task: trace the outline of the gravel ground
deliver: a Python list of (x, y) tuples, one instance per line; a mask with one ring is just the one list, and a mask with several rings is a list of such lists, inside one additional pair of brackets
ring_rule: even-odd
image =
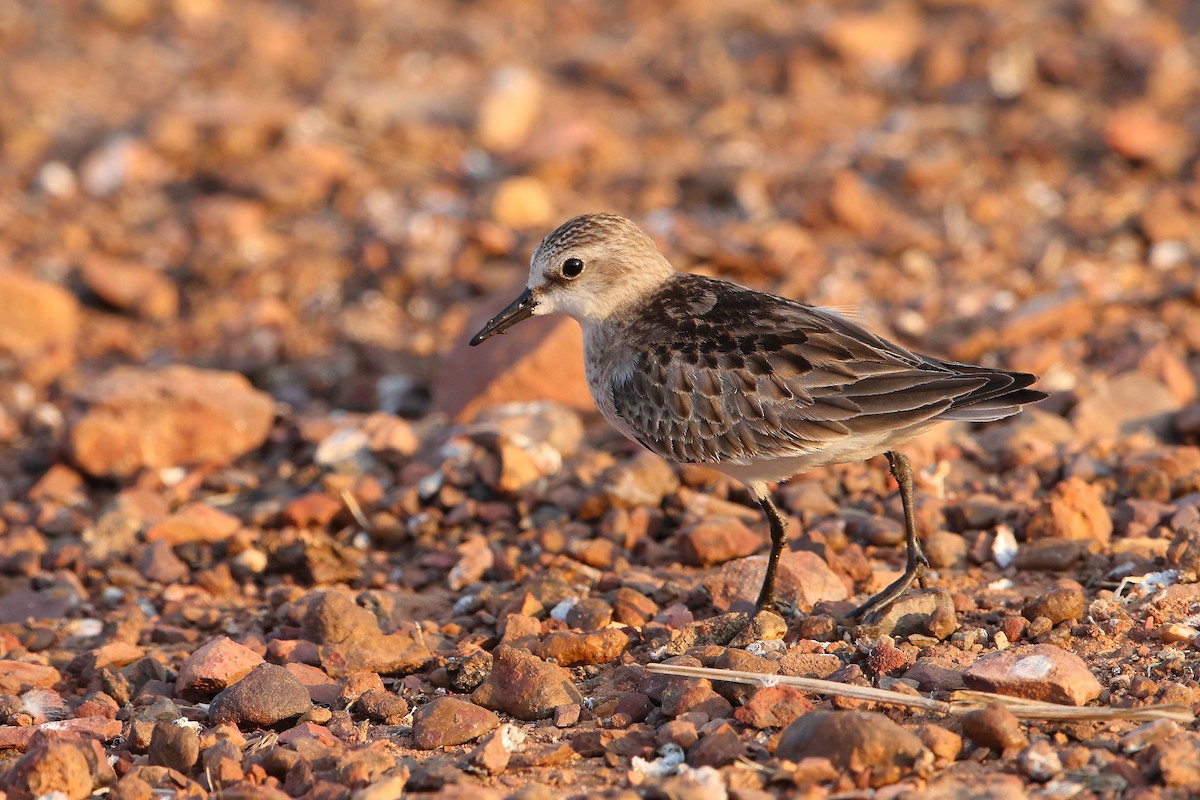
[[(579, 798), (1160, 798), (1200, 794), (1200, 659), (1200, 7), (1194, 2), (881, 2), (462, 3), (0, 0), (0, 623), (0, 796), (274, 798)], [(850, 625), (846, 612), (897, 575), (904, 559), (900, 507), (883, 458), (812, 472), (779, 490), (795, 534), (779, 580), (788, 611), (735, 640), (758, 586), (767, 528), (744, 489), (704, 469), (668, 467), (599, 421), (582, 382), (577, 325), (543, 318), (475, 351), (464, 340), (522, 285), (532, 245), (570, 214), (617, 211), (644, 224), (677, 266), (852, 312), (873, 328), (926, 352), (1040, 373), (1050, 398), (1014, 420), (990, 426), (944, 426), (912, 444), (920, 528), (933, 564), (926, 587), (874, 625)], [(955, 716), (800, 690), (769, 676), (760, 687), (651, 673), (654, 662), (813, 678), (950, 700), (962, 688), (1116, 711), (1107, 721), (1029, 721), (1006, 703)], [(1180, 721), (1133, 718), (1166, 703)]]

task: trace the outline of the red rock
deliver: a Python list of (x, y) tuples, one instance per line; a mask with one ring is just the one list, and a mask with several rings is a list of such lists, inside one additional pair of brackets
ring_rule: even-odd
[(200, 647), (188, 657), (180, 668), (175, 686), (177, 695), (185, 698), (189, 697), (202, 698), (214, 695), (240, 680), (263, 661), (261, 656), (248, 648), (233, 641), (227, 637), (220, 637)]
[(114, 739), (122, 734), (123, 727), (121, 722), (101, 716), (91, 716), (48, 722), (34, 726), (0, 726), (0, 748), (11, 748), (24, 751), (30, 744), (35, 735), (42, 735), (50, 739), (76, 739), (80, 736), (92, 737), (105, 741)]
[(138, 571), (148, 580), (166, 584), (178, 582), (191, 573), (189, 567), (175, 553), (171, 543), (164, 539), (149, 543), (143, 548), (137, 562)]
[(555, 208), (553, 198), (547, 185), (538, 178), (530, 176), (516, 176), (504, 180), (497, 186), (492, 202), (492, 217), (498, 225), (508, 228), (528, 228), (543, 227), (550, 223), (554, 215)]
[(205, 463), (225, 464), (263, 444), (274, 422), (274, 402), (269, 396), (252, 388), (241, 374), (176, 366), (160, 368), (117, 367), (77, 391), (76, 398), (84, 407), (71, 429), (71, 442), (76, 462), (93, 476), (126, 478), (139, 470)]
[(241, 526), (240, 520), (205, 503), (198, 502), (188, 504), (150, 528), (145, 534), (148, 542), (164, 541), (174, 545), (196, 542), (220, 542), (230, 538)]
[(986, 707), (969, 712), (962, 718), (963, 732), (977, 744), (1001, 752), (1023, 747), (1028, 743), (1028, 739), (1015, 716), (1004, 706), (994, 703)]
[(583, 634), (567, 631), (553, 633), (539, 644), (535, 652), (539, 657), (547, 660), (552, 659), (560, 665), (565, 667), (589, 664), (601, 664), (611, 662), (621, 655), (630, 642), (629, 635), (620, 629), (610, 628), (604, 630)]
[(965, 671), (964, 678), (969, 687), (1030, 699), (1081, 706), (1096, 698), (1101, 693), (1101, 686), (1079, 656), (1049, 643), (1015, 648), (983, 656)]
[(156, 320), (169, 320), (177, 317), (179, 306), (179, 295), (175, 282), (160, 270), (137, 262), (122, 261), (94, 254), (83, 260), (80, 271), (84, 282), (91, 291), (104, 302), (122, 311), (129, 311), (147, 319)]
[(294, 675), (285, 668), (274, 664), (261, 663), (240, 680), (218, 693), (209, 706), (209, 720), (214, 724), (227, 724), (257, 728), (270, 727), (300, 716), (313, 707), (307, 690)]
[(734, 717), (738, 722), (756, 728), (783, 728), (800, 716), (814, 709), (813, 703), (804, 692), (794, 687), (781, 685), (756, 689), (746, 703), (734, 711)]
[(856, 775), (868, 774), (867, 783), (877, 787), (896, 782), (905, 770), (911, 767), (924, 748), (918, 737), (879, 713), (859, 711), (825, 711), (817, 710), (801, 716), (783, 731), (775, 751), (775, 757), (796, 761), (809, 757), (827, 758), (838, 769)]
[(891, 67), (901, 66), (911, 60), (922, 40), (924, 28), (919, 17), (902, 5), (886, 6), (881, 11), (865, 13), (843, 13), (832, 16), (829, 24), (822, 32), (822, 41), (844, 59), (878, 66)]
[(1164, 384), (1140, 370), (1131, 370), (1104, 381), (1081, 399), (1069, 417), (1078, 437), (1085, 440), (1118, 438), (1140, 430), (1148, 430), (1162, 437), (1170, 431), (1171, 415), (1182, 406)]
[[(787, 551), (782, 555), (777, 576), (777, 595), (790, 601), (795, 600), (800, 610), (810, 611), (815, 603), (823, 600), (836, 601), (847, 599), (849, 594), (845, 584), (816, 553), (808, 551)], [(751, 606), (758, 595), (766, 566), (767, 555), (756, 555), (726, 563), (717, 575), (706, 577), (703, 582), (712, 599), (713, 606), (719, 610), (728, 610), (738, 601)]]
[(61, 676), (58, 670), (51, 666), (13, 660), (5, 659), (0, 661), (0, 694), (18, 695), (30, 689), (37, 688), (49, 688), (61, 682)]
[(476, 135), (481, 146), (491, 151), (510, 151), (520, 146), (529, 136), (533, 130), (542, 105), (543, 87), (537, 73), (523, 67), (507, 66), (494, 72), (488, 81), (486, 94), (479, 106), (476, 122)]
[(1100, 488), (1089, 484), (1081, 478), (1070, 477), (1054, 486), (1050, 495), (1033, 514), (1026, 527), (1026, 535), (1029, 539), (1056, 538), (1080, 541), (1093, 540), (1103, 544), (1110, 540), (1113, 526), (1112, 520), (1102, 500)]
[(282, 745), (296, 746), (299, 741), (307, 739), (318, 743), (326, 748), (332, 748), (338, 746), (338, 739), (327, 727), (311, 722), (302, 722), (281, 733), (277, 741)]
[(1075, 588), (1060, 587), (1049, 590), (1045, 593), (1030, 599), (1025, 605), (1022, 611), (1023, 616), (1031, 621), (1039, 617), (1045, 617), (1053, 624), (1071, 620), (1082, 620), (1084, 612), (1085, 602), (1082, 590)]
[(593, 412), (594, 406), (585, 378), (581, 333), (577, 323), (561, 316), (535, 317), (513, 327), (505, 336), (495, 337), (479, 347), (468, 347), (467, 339), (520, 293), (524, 287), (523, 279), (521, 284), (490, 296), (479, 303), (479, 311), (470, 318), (463, 336), (441, 361), (444, 366), (434, 383), (432, 411), (447, 414), (460, 421), (470, 420), (483, 408), (510, 402), (551, 401), (580, 411)]
[(200, 746), (199, 735), (191, 727), (177, 724), (173, 721), (160, 721), (154, 725), (148, 752), (149, 762), (153, 765), (167, 766), (186, 775), (199, 758)]
[(953, 599), (945, 589), (926, 589), (907, 592), (879, 615), (868, 622), (858, 625), (855, 630), (857, 636), (876, 638), (883, 636), (902, 638), (915, 634), (930, 636), (943, 640), (949, 637), (958, 627)]
[(290, 662), (283, 666), (306, 688), (313, 703), (322, 705), (331, 706), (338, 700), (340, 688), (338, 682), (328, 676), (319, 668), (304, 663)]
[(74, 741), (47, 741), (33, 747), (14, 764), (6, 776), (6, 789), (8, 796), (14, 800), (28, 800), (56, 795), (74, 800), (80, 800), (91, 795), (98, 775), (92, 775), (97, 762), (107, 767), (102, 750), (99, 757), (91, 751), (91, 745)]
[(320, 492), (312, 492), (289, 501), (282, 512), (285, 519), (289, 523), (298, 527), (325, 527), (340, 512), (345, 508), (345, 503)]
[(572, 682), (570, 674), (561, 667), (544, 662), (528, 652), (502, 645), (493, 650), (494, 665), (489, 676), (472, 695), (473, 701), (487, 708), (504, 712), (523, 720), (535, 720), (549, 717), (557, 706), (582, 702), (583, 698)]
[(413, 735), (416, 746), (422, 749), (433, 749), (439, 747), (456, 745), (471, 741), (498, 727), (500, 721), (494, 712), (464, 700), (449, 696), (436, 699), (413, 712)]
[(600, 489), (608, 503), (619, 508), (632, 509), (640, 506), (659, 507), (664, 499), (679, 488), (679, 480), (674, 468), (662, 459), (647, 451), (640, 451), (630, 459), (606, 469), (599, 479)]
[(917, 734), (924, 745), (932, 752), (935, 757), (948, 763), (956, 760), (962, 751), (963, 741), (960, 735), (941, 726), (931, 723), (926, 723), (918, 729)]
[(711, 681), (706, 679), (674, 678), (668, 683), (661, 696), (661, 706), (663, 714), (668, 717), (675, 717), (694, 712), (701, 712), (711, 719), (730, 717), (732, 713), (732, 706), (728, 700), (713, 689)]
[(366, 692), (372, 690), (384, 690), (384, 684), (382, 679), (377, 673), (369, 671), (356, 671), (343, 676), (339, 684), (338, 700), (341, 707), (346, 707), (354, 703)]
[(964, 687), (963, 669), (947, 659), (932, 657), (921, 657), (904, 673), (903, 678), (914, 681), (922, 691), (930, 692), (959, 690)]
[(1154, 160), (1166, 159), (1167, 163), (1174, 163), (1181, 155), (1180, 150), (1186, 151), (1188, 136), (1183, 130), (1163, 119), (1151, 105), (1138, 103), (1112, 110), (1105, 121), (1104, 132), (1107, 143), (1116, 153), (1133, 160)]
[(677, 537), (683, 563), (693, 566), (709, 566), (751, 555), (764, 546), (767, 538), (752, 531), (740, 519), (729, 517), (708, 517), (685, 526)]
[(731, 725), (725, 723), (707, 734), (687, 752), (687, 763), (693, 768), (708, 767), (718, 768), (734, 762), (745, 755), (746, 747)]
[(494, 775), (502, 773), (507, 767), (513, 751), (525, 741), (526, 734), (514, 725), (505, 724), (485, 736), (468, 757), (469, 764), (487, 774)]
[(408, 703), (401, 697), (383, 689), (372, 688), (364, 691), (355, 704), (355, 708), (363, 713), (370, 719), (385, 725), (400, 725), (408, 715), (409, 711)]
[(60, 287), (10, 271), (0, 270), (0, 375), (15, 373), (35, 385), (46, 385), (73, 365), (79, 325), (79, 305), (75, 297)]

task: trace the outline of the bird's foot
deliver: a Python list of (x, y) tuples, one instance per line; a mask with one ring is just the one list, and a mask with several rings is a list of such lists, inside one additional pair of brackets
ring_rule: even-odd
[(863, 621), (880, 613), (896, 602), (913, 583), (919, 581), (929, 564), (923, 553), (910, 560), (903, 575), (883, 590), (871, 598), (865, 603), (851, 612), (848, 618)]

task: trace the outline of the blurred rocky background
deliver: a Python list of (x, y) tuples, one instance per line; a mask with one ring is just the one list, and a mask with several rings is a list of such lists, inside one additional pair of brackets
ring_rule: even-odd
[[(243, 796), (392, 797), (403, 788), (467, 797), (587, 794), (758, 798), (802, 791), (814, 798), (869, 785), (955, 798), (986, 774), (1003, 797), (1153, 797), (1200, 791), (1200, 737), (1174, 723), (1028, 724), (994, 713), (969, 723), (890, 709), (907, 734), (866, 703), (649, 676), (644, 665), (665, 658), (945, 694), (962, 686), (1117, 707), (1197, 703), (1200, 536), (1200, 5), (1185, 0), (653, 3), (148, 0), (0, 0), (0, 769), (7, 794), (145, 797), (154, 789)], [(744, 491), (704, 470), (667, 468), (599, 423), (583, 383), (576, 323), (542, 318), (474, 351), (464, 339), (520, 289), (537, 240), (573, 213), (619, 212), (643, 224), (677, 266), (839, 309), (921, 351), (1037, 372), (1053, 397), (1009, 424), (941, 429), (914, 445), (921, 521), (940, 591), (913, 599), (919, 630), (839, 628), (848, 601), (884, 585), (900, 566), (901, 516), (882, 461), (823, 470), (782, 490), (798, 538), (781, 577), (799, 614), (752, 652), (713, 643), (711, 621), (752, 597), (767, 533)], [(998, 660), (1027, 657), (1056, 665), (1031, 687), (1005, 684)], [(803, 715), (814, 706), (867, 716)]]

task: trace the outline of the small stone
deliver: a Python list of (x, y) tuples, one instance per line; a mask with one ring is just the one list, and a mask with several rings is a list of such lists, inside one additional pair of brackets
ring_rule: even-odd
[(734, 719), (745, 725), (759, 729), (785, 727), (800, 716), (813, 710), (814, 705), (805, 692), (794, 687), (781, 685), (757, 688), (745, 703), (734, 711)]
[(456, 697), (447, 696), (438, 698), (420, 707), (413, 712), (413, 734), (415, 746), (426, 750), (461, 744), (475, 739), (497, 728), (500, 720), (492, 711)]
[(1122, 752), (1129, 754), (1136, 753), (1156, 743), (1170, 738), (1176, 735), (1180, 729), (1178, 724), (1171, 720), (1156, 720), (1138, 726), (1121, 737), (1118, 741), (1118, 745)]
[(313, 703), (328, 706), (333, 706), (338, 702), (339, 684), (327, 675), (320, 668), (299, 662), (287, 662), (283, 666), (297, 678), (305, 686)]
[(696, 724), (692, 720), (680, 719), (665, 722), (658, 730), (656, 736), (656, 744), (660, 749), (668, 744), (673, 744), (686, 751), (698, 741), (699, 736)]
[(879, 638), (885, 636), (901, 639), (915, 634), (929, 636), (943, 641), (959, 627), (952, 597), (945, 589), (926, 589), (904, 593), (896, 602), (889, 606), (876, 618), (858, 625), (854, 630), (857, 637)]
[(487, 677), (493, 667), (493, 659), (491, 653), (482, 650), (478, 650), (466, 657), (448, 660), (446, 667), (450, 675), (450, 685), (454, 690), (464, 693), (469, 693), (475, 690)]
[(93, 254), (83, 260), (80, 271), (83, 281), (94, 294), (107, 304), (119, 310), (130, 312), (149, 320), (171, 320), (177, 316), (179, 307), (179, 291), (174, 280), (161, 270), (138, 262), (124, 261)]
[(985, 708), (972, 711), (963, 716), (963, 732), (977, 744), (999, 752), (1024, 746), (1028, 740), (1017, 719), (1005, 706), (993, 703)]
[(512, 228), (532, 228), (546, 225), (554, 215), (554, 203), (547, 187), (540, 179), (528, 176), (519, 176), (506, 179), (497, 187), (491, 206), (493, 219), (501, 226)]
[(1025, 604), (1022, 613), (1025, 618), (1031, 621), (1037, 617), (1046, 617), (1053, 624), (1071, 620), (1079, 621), (1083, 617), (1085, 601), (1082, 591), (1077, 588), (1068, 588), (1063, 587), (1053, 589), (1032, 599)]
[(593, 664), (604, 664), (615, 660), (624, 652), (630, 641), (628, 633), (616, 628), (608, 628), (601, 631), (583, 634), (567, 631), (553, 633), (539, 644), (535, 650), (536, 655), (547, 660), (552, 659), (558, 664), (565, 667)]
[(357, 700), (356, 705), (369, 719), (385, 725), (401, 725), (409, 712), (408, 703), (401, 697), (383, 689), (371, 688), (363, 692)]
[(524, 143), (533, 129), (541, 107), (543, 88), (538, 76), (529, 69), (515, 66), (506, 66), (493, 73), (479, 111), (476, 123), (476, 134), (481, 145), (488, 150), (501, 152), (513, 150)]
[(64, 797), (73, 800), (81, 800), (92, 794), (99, 774), (95, 775), (103, 764), (110, 781), (114, 777), (102, 754), (97, 756), (89, 742), (43, 740), (23, 755), (5, 772), (5, 788), (8, 797), (18, 800), (38, 798)]
[[(595, 407), (587, 385), (582, 354), (582, 336), (578, 323), (560, 316), (540, 316), (525, 321), (502, 336), (496, 337), (484, 348), (471, 348), (463, 337), (446, 353), (433, 387), (432, 410), (462, 421), (472, 419), (484, 408), (516, 402), (551, 401), (576, 411), (593, 412)], [(504, 307), (524, 289), (524, 277), (520, 283), (482, 300), (466, 327), (472, 331), (479, 330), (497, 310)]]
[(169, 721), (162, 721), (155, 724), (151, 737), (148, 755), (150, 764), (168, 767), (184, 774), (188, 773), (199, 758), (200, 748), (199, 734), (189, 726), (179, 725)]
[(613, 621), (634, 628), (641, 628), (658, 614), (660, 607), (650, 598), (638, 591), (627, 587), (621, 587), (615, 594), (612, 601), (613, 615)]
[(2, 658), (0, 662), (0, 694), (18, 695), (35, 688), (50, 688), (62, 680), (61, 675), (58, 670), (51, 666)]
[(863, 711), (830, 711), (816, 710), (801, 716), (783, 731), (775, 751), (775, 757), (797, 762), (808, 757), (826, 758), (838, 769), (858, 776), (869, 772), (868, 784), (877, 787), (896, 782), (905, 770), (912, 766), (924, 748), (921, 740), (914, 734), (902, 728), (882, 714)]
[(682, 529), (677, 537), (683, 563), (693, 566), (711, 566), (753, 554), (765, 544), (764, 537), (750, 530), (744, 522), (734, 517), (708, 517), (689, 524)]
[(1028, 745), (1018, 754), (1017, 761), (1022, 772), (1032, 780), (1043, 782), (1049, 781), (1063, 772), (1063, 765), (1057, 750), (1049, 741), (1042, 739)]
[[(810, 551), (789, 550), (784, 552), (780, 560), (777, 575), (777, 597), (789, 603), (794, 602), (799, 610), (809, 612), (818, 601), (838, 601), (847, 599), (849, 595), (846, 586), (819, 555)], [(766, 567), (767, 555), (755, 555), (725, 563), (717, 574), (704, 578), (703, 585), (710, 595), (714, 607), (720, 611), (732, 610), (737, 603), (748, 609), (753, 605), (760, 589)]]
[(1036, 570), (1065, 571), (1072, 568), (1087, 551), (1087, 542), (1047, 538), (1020, 545), (1017, 556), (1016, 565), (1019, 570)]
[(717, 768), (733, 763), (745, 754), (745, 746), (730, 724), (722, 724), (715, 730), (708, 733), (687, 752), (687, 763), (694, 768), (710, 767)]
[(613, 618), (613, 607), (601, 598), (591, 597), (585, 598), (574, 604), (567, 613), (566, 622), (570, 627), (584, 631), (598, 631), (608, 627)]
[(962, 750), (963, 744), (962, 737), (958, 734), (943, 727), (932, 723), (926, 723), (918, 729), (917, 734), (924, 746), (930, 750), (936, 758), (948, 763), (955, 762)]
[(505, 771), (513, 753), (522, 747), (526, 739), (526, 734), (517, 726), (505, 723), (485, 736), (467, 759), (469, 765), (475, 769), (490, 775), (496, 775)]
[(59, 286), (31, 278), (6, 269), (0, 271), (0, 377), (14, 374), (37, 386), (47, 385), (74, 364), (76, 343), (80, 324), (78, 302), (74, 296)]
[(788, 626), (783, 617), (773, 611), (765, 610), (756, 614), (750, 619), (748, 624), (727, 643), (730, 648), (742, 648), (747, 647), (756, 642), (780, 640), (787, 634)]
[(243, 375), (178, 365), (160, 368), (116, 367), (94, 381), (86, 382), (74, 395), (84, 409), (69, 432), (75, 460), (86, 472), (99, 477), (125, 478), (141, 470), (205, 463), (223, 465), (263, 444), (275, 420), (274, 401), (270, 396), (253, 388)]
[(242, 679), (220, 692), (213, 700), (209, 708), (210, 723), (263, 728), (269, 728), (297, 718), (313, 707), (307, 689), (285, 667), (264, 663), (256, 667)]
[(165, 540), (160, 540), (155, 542), (150, 542), (141, 550), (141, 554), (137, 562), (138, 570), (147, 580), (165, 584), (170, 584), (180, 581), (190, 573), (190, 569), (175, 553), (171, 543)]
[(1102, 500), (1100, 489), (1077, 477), (1070, 477), (1054, 486), (1050, 495), (1033, 514), (1026, 527), (1026, 534), (1029, 539), (1053, 538), (1106, 543), (1110, 540), (1113, 526), (1111, 518)]
[(925, 537), (923, 543), (924, 550), (932, 568), (937, 569), (958, 569), (966, 564), (967, 552), (967, 542), (963, 536), (947, 531), (939, 530), (933, 532)]
[(1102, 688), (1083, 660), (1077, 655), (1050, 644), (1041, 644), (1014, 648), (983, 656), (965, 671), (964, 676), (968, 686), (1017, 697), (1082, 706), (1099, 696)]
[(671, 718), (695, 712), (701, 712), (711, 719), (728, 717), (732, 715), (732, 706), (728, 700), (713, 689), (711, 681), (706, 679), (676, 678), (668, 683), (661, 696), (661, 708), (664, 715)]
[(614, 507), (631, 509), (640, 506), (659, 507), (667, 496), (679, 489), (679, 479), (674, 469), (662, 459), (651, 453), (642, 450), (629, 460), (609, 468), (601, 476), (599, 482), (605, 498)]
[(532, 721), (549, 717), (559, 705), (582, 702), (583, 698), (572, 682), (570, 674), (560, 666), (547, 663), (527, 652), (502, 644), (493, 651), (494, 664), (489, 676), (472, 695), (473, 701), (487, 708), (503, 712), (519, 719)]
[(570, 703), (559, 706), (555, 708), (553, 718), (555, 727), (564, 728), (570, 727), (578, 723), (582, 713), (582, 706), (578, 703)]
[(164, 541), (173, 546), (197, 542), (214, 543), (224, 541), (232, 537), (241, 527), (240, 519), (203, 503), (190, 503), (149, 529), (145, 535), (148, 542)]
[(1193, 739), (1179, 736), (1157, 743), (1148, 749), (1151, 767), (1158, 772), (1164, 785), (1168, 787), (1177, 787), (1186, 791), (1189, 797), (1200, 791), (1200, 750)]
[(1196, 640), (1200, 635), (1200, 631), (1193, 627), (1179, 623), (1168, 623), (1158, 627), (1157, 634), (1160, 640), (1168, 644), (1185, 642), (1190, 643)]
[(184, 662), (180, 669), (175, 685), (176, 694), (180, 697), (201, 699), (214, 695), (240, 680), (263, 662), (262, 656), (226, 637), (220, 637), (195, 650)]
[(903, 675), (903, 679), (915, 681), (919, 689), (927, 692), (954, 691), (964, 688), (963, 669), (949, 660), (935, 657), (920, 657)]
[(1171, 392), (1162, 382), (1137, 369), (1120, 374), (1101, 384), (1090, 394), (1083, 397), (1071, 413), (1071, 422), (1080, 438), (1085, 441), (1093, 439), (1113, 439), (1142, 430), (1163, 436), (1169, 432), (1172, 414), (1177, 411), (1180, 405)]

